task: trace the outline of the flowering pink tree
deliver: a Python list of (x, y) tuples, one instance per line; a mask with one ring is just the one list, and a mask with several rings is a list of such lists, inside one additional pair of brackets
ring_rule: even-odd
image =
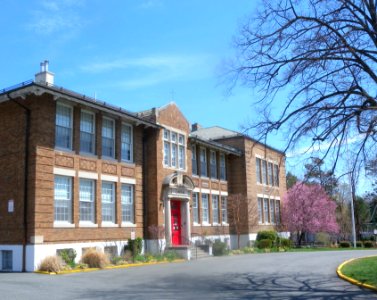
[(287, 191), (287, 192), (284, 198), (282, 209), (282, 215), (284, 224), (290, 232), (297, 234), (298, 245), (300, 245), (305, 233), (315, 233), (320, 232), (337, 233), (339, 229), (336, 220), (335, 209), (336, 211), (336, 203), (332, 201), (320, 185), (309, 185), (299, 182)]

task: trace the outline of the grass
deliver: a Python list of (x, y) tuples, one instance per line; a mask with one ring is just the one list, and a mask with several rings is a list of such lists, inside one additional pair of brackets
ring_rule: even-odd
[(292, 248), (287, 251), (290, 252), (304, 252), (323, 251), (337, 251), (362, 250), (372, 250), (376, 248), (351, 248), (325, 247), (303, 247), (301, 248)]
[(371, 285), (377, 287), (377, 257), (369, 257), (357, 259), (346, 264), (342, 267), (341, 272), (348, 277), (352, 278), (362, 283)]

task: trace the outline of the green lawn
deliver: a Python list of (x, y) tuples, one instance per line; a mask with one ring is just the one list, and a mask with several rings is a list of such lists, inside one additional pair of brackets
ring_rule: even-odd
[(364, 283), (377, 287), (377, 256), (373, 257), (370, 257), (357, 259), (346, 264), (342, 267), (341, 272), (345, 275), (358, 281)]
[(315, 247), (310, 247), (306, 248), (304, 247), (302, 248), (292, 248), (287, 251), (290, 252), (304, 252), (323, 251), (341, 251), (360, 250), (372, 250), (375, 248), (340, 248), (322, 247), (313, 248)]

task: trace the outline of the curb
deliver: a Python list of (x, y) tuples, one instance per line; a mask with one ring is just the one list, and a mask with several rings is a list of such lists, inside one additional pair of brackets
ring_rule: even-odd
[(157, 262), (139, 263), (134, 263), (125, 265), (111, 266), (106, 267), (102, 269), (98, 268), (79, 269), (75, 270), (69, 270), (58, 272), (37, 271), (33, 272), (37, 274), (50, 275), (63, 275), (68, 274), (81, 273), (92, 272), (102, 270), (123, 269), (135, 267), (147, 266), (152, 265), (162, 264), (173, 263), (179, 263), (187, 261), (183, 259), (178, 259), (180, 260), (175, 260), (170, 262), (168, 261)]
[(376, 257), (376, 255), (371, 255), (373, 256), (369, 256), (358, 258), (356, 258), (350, 259), (346, 261), (339, 265), (336, 271), (336, 272), (338, 276), (339, 277), (344, 280), (350, 282), (350, 283), (361, 287), (370, 289), (374, 291), (377, 291), (377, 287), (367, 284), (361, 282), (345, 275), (341, 272), (342, 267), (351, 262), (358, 259), (372, 257)]

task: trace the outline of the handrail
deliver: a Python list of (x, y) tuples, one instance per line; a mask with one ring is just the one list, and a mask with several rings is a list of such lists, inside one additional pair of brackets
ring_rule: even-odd
[(181, 237), (184, 242), (186, 242), (188, 246), (194, 246), (195, 248), (195, 259), (197, 259), (198, 255), (198, 246), (194, 243), (191, 241), (191, 239), (183, 237)]

